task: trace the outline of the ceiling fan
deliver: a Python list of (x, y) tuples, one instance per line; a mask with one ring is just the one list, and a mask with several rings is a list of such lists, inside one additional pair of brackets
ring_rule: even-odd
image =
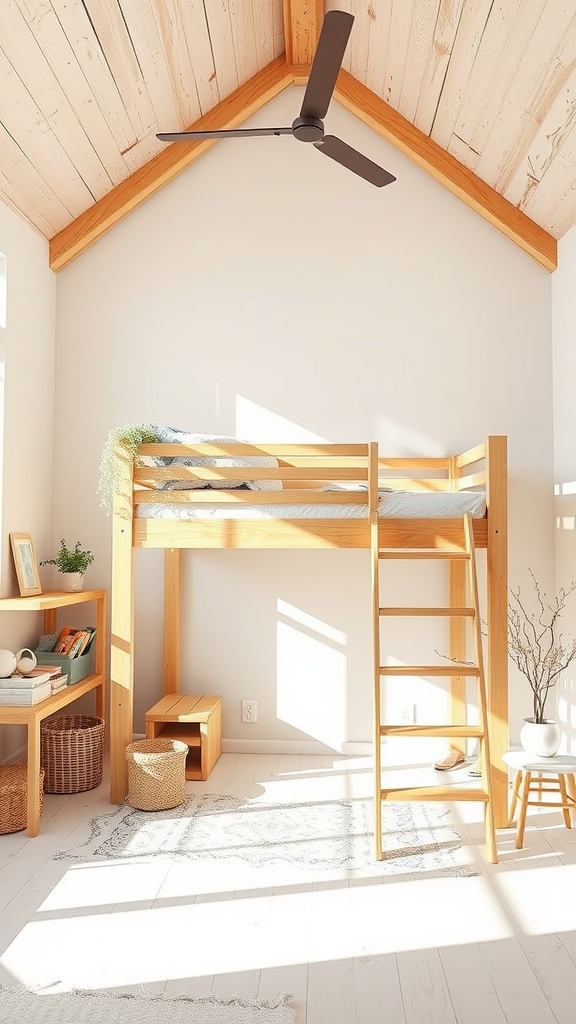
[(292, 135), (299, 141), (313, 144), (318, 150), (377, 187), (382, 187), (396, 180), (394, 176), (335, 136), (325, 134), (323, 121), (330, 103), (354, 20), (353, 15), (340, 11), (330, 11), (325, 15), (300, 113), (289, 127), (218, 130), (214, 131), (190, 131), (158, 134), (156, 138), (166, 142), (191, 142), (197, 140)]

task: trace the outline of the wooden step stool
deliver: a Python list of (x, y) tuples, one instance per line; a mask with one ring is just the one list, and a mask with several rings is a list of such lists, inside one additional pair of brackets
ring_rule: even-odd
[(221, 698), (217, 696), (170, 694), (165, 696), (145, 714), (146, 738), (151, 739), (159, 737), (181, 740), (189, 745), (189, 751), (186, 761), (186, 780), (206, 781), (221, 753), (222, 745)]
[[(509, 815), (509, 826), (513, 824), (517, 802), (520, 800), (520, 809), (517, 826), (516, 849), (522, 849), (523, 845), (527, 810), (527, 806), (554, 807), (562, 810), (565, 825), (569, 830), (572, 826), (571, 815), (576, 812), (576, 755), (560, 754), (547, 757), (535, 757), (522, 750), (515, 749), (502, 754), (502, 760), (516, 770)], [(560, 799), (551, 801), (543, 798), (542, 794), (557, 793)], [(529, 799), (531, 794), (536, 794), (536, 800)]]

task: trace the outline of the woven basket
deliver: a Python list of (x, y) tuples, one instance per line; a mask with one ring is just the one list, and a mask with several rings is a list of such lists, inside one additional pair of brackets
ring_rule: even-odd
[(105, 723), (101, 718), (85, 715), (64, 715), (46, 719), (41, 724), (41, 764), (45, 771), (44, 790), (50, 793), (71, 794), (93, 789), (101, 783), (103, 771), (103, 754)]
[(186, 797), (185, 776), (186, 757), (188, 750), (187, 744), (181, 741), (167, 738), (137, 740), (126, 747), (126, 758), (128, 766), (128, 802), (132, 807), (149, 811), (168, 809), (183, 803)]
[[(0, 834), (6, 834), (22, 830), (27, 827), (27, 767), (25, 763), (0, 764)], [(40, 814), (42, 813), (44, 772), (41, 768), (39, 782)]]

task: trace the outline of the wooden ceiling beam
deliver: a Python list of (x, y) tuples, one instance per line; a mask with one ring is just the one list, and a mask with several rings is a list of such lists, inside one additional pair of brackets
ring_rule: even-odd
[[(79, 255), (143, 202), (192, 164), (216, 143), (214, 139), (189, 144), (178, 143), (167, 146), (154, 158), (118, 185), (108, 194), (83, 213), (51, 239), (49, 245), (49, 266), (57, 272)], [(237, 127), (287, 87), (293, 83), (293, 74), (286, 64), (285, 57), (280, 56), (192, 125), (189, 130), (229, 129)]]
[(286, 62), (290, 65), (307, 65), (311, 63), (316, 50), (324, 15), (324, 5), (323, 0), (283, 0), (285, 47)]
[[(367, 125), (403, 152), (455, 195), (519, 246), (550, 272), (557, 268), (557, 240), (493, 189), (376, 95), (346, 72), (341, 70), (333, 97)], [(294, 68), (294, 80), (298, 85), (307, 80), (308, 70)]]

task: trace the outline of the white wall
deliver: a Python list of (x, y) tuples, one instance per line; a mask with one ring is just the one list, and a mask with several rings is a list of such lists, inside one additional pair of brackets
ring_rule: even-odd
[[(310, 148), (286, 137), (223, 142), (58, 275), (58, 388), (68, 399), (56, 405), (55, 536), (78, 537), (97, 553), (89, 580), (102, 586), (109, 583), (110, 525), (96, 498), (99, 458), (108, 430), (125, 422), (165, 423), (194, 431), (230, 433), (252, 440), (380, 441), (382, 453), (440, 455), (467, 448), (492, 432), (510, 436), (510, 580), (523, 581), (530, 565), (546, 582), (553, 576), (552, 399), (550, 274), (334, 102), (326, 127), (397, 174), (397, 183), (378, 191)], [(370, 604), (367, 552), (215, 552), (188, 556), (183, 591), (184, 687), (222, 693), (225, 702), (224, 731), (227, 738), (323, 742), (335, 748), (371, 736)], [(161, 552), (137, 551), (137, 727), (161, 690)], [(252, 124), (289, 124), (299, 108), (303, 91), (293, 87), (252, 120)], [(513, 734), (529, 708), (528, 694), (512, 679)], [(239, 720), (240, 697), (258, 699), (259, 723), (244, 727)], [(391, 655), (403, 657), (406, 635), (396, 632), (386, 645)]]
[[(554, 466), (556, 490), (555, 504), (556, 524), (556, 586), (567, 587), (576, 579), (576, 450), (574, 440), (576, 433), (575, 383), (576, 379), (576, 346), (574, 341), (576, 329), (576, 304), (574, 283), (576, 275), (576, 229), (573, 228), (559, 243), (559, 266), (552, 279), (553, 346), (554, 358)], [(576, 668), (572, 665), (558, 686), (558, 715), (565, 737), (565, 748), (576, 752)], [(567, 602), (564, 627), (567, 636), (576, 636), (576, 595), (571, 595)]]
[[(4, 396), (3, 406), (4, 450), (2, 492), (1, 567), (1, 596), (19, 594), (8, 540), (10, 532), (24, 532), (32, 535), (38, 559), (47, 557), (52, 541), (53, 446), (55, 373), (55, 320), (56, 276), (48, 267), (48, 243), (4, 205), (0, 202), (0, 250), (7, 256), (7, 317), (5, 330), (0, 329), (0, 339)], [(0, 645), (15, 651), (37, 641), (41, 622), (40, 615), (3, 613), (0, 629)], [(21, 730), (3, 726), (0, 730), (0, 761), (5, 760), (22, 742)]]

